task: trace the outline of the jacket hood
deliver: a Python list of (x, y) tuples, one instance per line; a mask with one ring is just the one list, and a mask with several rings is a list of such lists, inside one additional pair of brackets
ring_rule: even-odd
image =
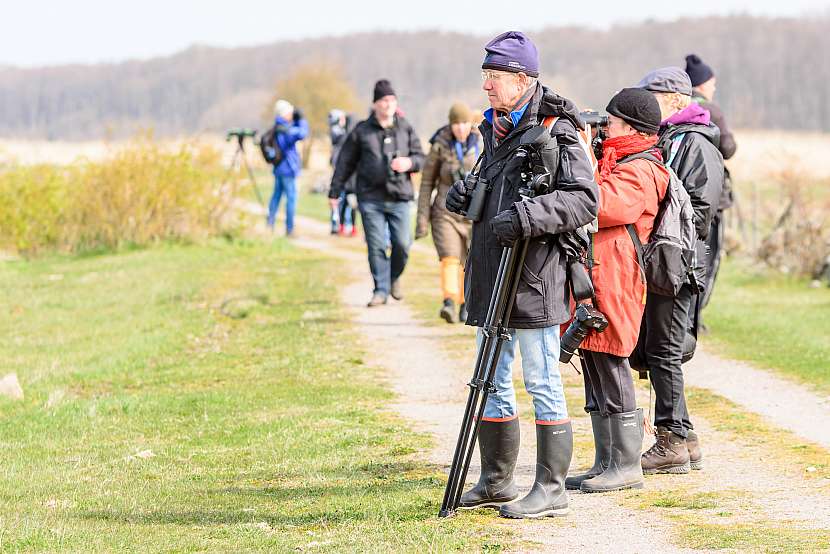
[(577, 129), (583, 130), (585, 126), (579, 114), (579, 108), (570, 100), (561, 96), (544, 86), (541, 86), (543, 92), (538, 109), (538, 114), (544, 117), (548, 116), (563, 117), (572, 122)]
[(676, 113), (662, 122), (662, 125), (677, 125), (687, 123), (703, 125), (709, 125), (710, 121), (710, 112), (694, 101), (687, 108)]

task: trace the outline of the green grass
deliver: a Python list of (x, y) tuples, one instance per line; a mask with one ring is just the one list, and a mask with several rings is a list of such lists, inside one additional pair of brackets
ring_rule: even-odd
[(830, 297), (830, 288), (809, 288), (807, 281), (769, 273), (757, 273), (740, 262), (731, 259), (725, 261), (721, 269), (711, 303), (705, 312), (705, 321), (711, 332), (706, 337), (707, 343), (714, 343), (724, 355), (766, 367), (815, 385), (826, 391), (830, 391)]
[(119, 254), (4, 263), (0, 272), (0, 369), (19, 374), (27, 398), (20, 403), (0, 398), (0, 550), (7, 551), (407, 551), (498, 550), (511, 543), (507, 530), (493, 524), (492, 515), (471, 515), (448, 521), (436, 520), (444, 480), (438, 469), (419, 461), (417, 453), (428, 441), (387, 410), (392, 396), (375, 368), (367, 367), (338, 305), (333, 302), (338, 281), (336, 262), (278, 241), (270, 243), (214, 241), (202, 246), (168, 246)]

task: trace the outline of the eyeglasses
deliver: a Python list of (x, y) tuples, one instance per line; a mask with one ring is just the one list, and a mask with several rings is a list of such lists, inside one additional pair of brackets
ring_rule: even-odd
[(481, 73), (482, 81), (486, 81), (489, 80), (493, 81), (497, 81), (507, 76), (516, 75), (513, 73), (500, 71), (488, 70), (483, 70)]

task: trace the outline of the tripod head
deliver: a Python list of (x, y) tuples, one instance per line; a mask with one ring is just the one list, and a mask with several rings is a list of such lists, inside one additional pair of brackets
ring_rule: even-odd
[(227, 131), (226, 138), (226, 142), (229, 142), (232, 138), (236, 138), (239, 148), (244, 150), (244, 139), (249, 136), (252, 140), (256, 135), (258, 130), (246, 128), (234, 128)]

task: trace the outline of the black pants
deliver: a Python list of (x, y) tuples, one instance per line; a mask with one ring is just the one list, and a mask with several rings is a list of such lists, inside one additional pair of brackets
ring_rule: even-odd
[(583, 362), (583, 375), (585, 384), (586, 412), (599, 411), (603, 416), (634, 411), (636, 407), (635, 391), (632, 374), (627, 358), (615, 356), (610, 354), (579, 349)]
[(701, 309), (707, 305), (710, 299), (714, 286), (721, 260), (725, 224), (722, 211), (717, 211), (712, 220), (709, 233), (706, 242), (707, 257), (706, 266), (706, 276), (705, 287), (701, 301)]
[(684, 285), (677, 297), (671, 297), (648, 293), (640, 338), (646, 363), (649, 369), (649, 376), (656, 395), (654, 424), (664, 427), (685, 438), (688, 430), (693, 428), (689, 418), (684, 391), (684, 382), (681, 364), (685, 337), (690, 315), (695, 298), (689, 285)]

